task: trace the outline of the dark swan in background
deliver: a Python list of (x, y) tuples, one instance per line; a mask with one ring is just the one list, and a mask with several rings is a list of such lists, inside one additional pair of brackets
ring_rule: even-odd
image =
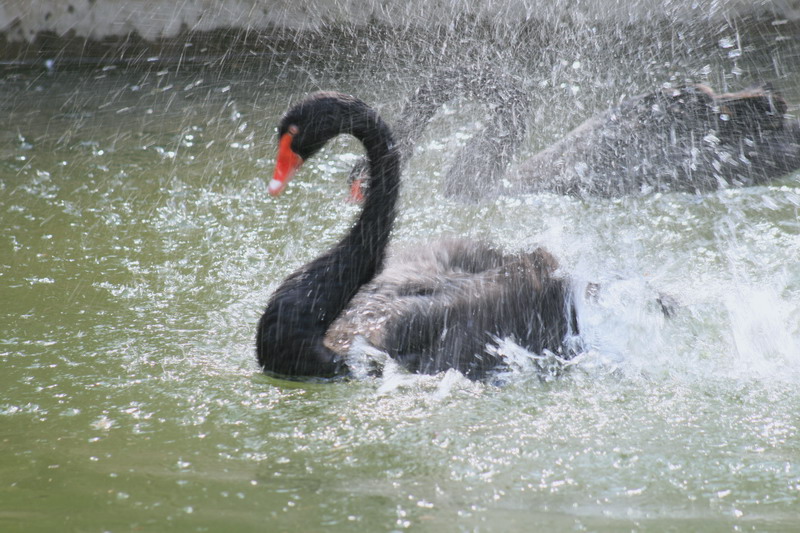
[(784, 99), (768, 86), (733, 93), (717, 94), (705, 85), (692, 85), (680, 88), (660, 90), (624, 100), (621, 104), (589, 119), (555, 143), (508, 172), (507, 193), (544, 192), (581, 196), (613, 197), (675, 191), (698, 193), (724, 188), (760, 185), (781, 177), (800, 168), (800, 121), (786, 116), (788, 107)]
[(350, 371), (344, 358), (350, 343), (358, 334), (412, 372), (433, 374), (453, 368), (472, 379), (485, 379), (505, 364), (502, 358), (490, 347), (505, 337), (535, 353), (551, 352), (569, 358), (565, 342), (577, 329), (569, 283), (555, 274), (556, 261), (544, 250), (508, 255), (487, 244), (465, 240), (443, 241), (386, 258), (400, 182), (401, 158), (390, 130), (377, 113), (358, 99), (336, 93), (315, 93), (296, 105), (284, 116), (279, 125), (279, 149), (274, 177), (268, 191), (278, 195), (303, 161), (314, 155), (328, 140), (340, 134), (352, 134), (366, 149), (370, 181), (361, 212), (347, 234), (332, 248), (289, 276), (272, 295), (259, 322), (256, 343), (257, 361), (265, 373), (292, 378), (347, 376)]
[(711, 88), (699, 84), (671, 89), (662, 89), (623, 100), (620, 104), (590, 118), (551, 145), (526, 160), (508, 168), (525, 136), (529, 99), (513, 79), (492, 73), (465, 71), (462, 75), (436, 73), (424, 82), (406, 102), (400, 114), (396, 131), (403, 162), (410, 157), (414, 142), (441, 105), (460, 94), (488, 103), (492, 110), (489, 126), (467, 144), (455, 158), (455, 163), (444, 177), (443, 188), (446, 195), (471, 200), (495, 196), (542, 192), (587, 197), (616, 197), (674, 191), (700, 193), (728, 187), (740, 187), (764, 184), (800, 169), (800, 120), (787, 115), (787, 102), (769, 85), (733, 93), (717, 94)]
[[(449, 196), (472, 200), (478, 200), (487, 195), (497, 194), (502, 179), (527, 134), (527, 121), (531, 103), (520, 82), (506, 71), (483, 65), (479, 67), (443, 68), (434, 69), (404, 102), (393, 128), (401, 163), (404, 167), (412, 155), (415, 144), (433, 117), (443, 105), (460, 97), (479, 103), (488, 110), (483, 128), (467, 141), (451, 161), (444, 178), (445, 193)], [(351, 170), (352, 196), (358, 199), (360, 185), (368, 184), (366, 158), (361, 158)]]

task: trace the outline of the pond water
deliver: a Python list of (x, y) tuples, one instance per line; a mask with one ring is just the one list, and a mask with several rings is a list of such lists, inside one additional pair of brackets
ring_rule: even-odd
[[(327, 54), (278, 52), (223, 63), (143, 61), (135, 64), (5, 66), (0, 83), (5, 98), (0, 104), (0, 303), (0, 528), (4, 531), (513, 531), (797, 531), (800, 494), (800, 173), (760, 187), (618, 199), (579, 199), (548, 195), (505, 197), (467, 204), (444, 197), (438, 182), (453, 152), (479, 128), (487, 110), (477, 103), (458, 98), (443, 108), (419, 142), (405, 177), (395, 240), (404, 244), (444, 234), (488, 238), (513, 251), (546, 245), (573, 279), (603, 283), (598, 301), (582, 302), (580, 319), (587, 350), (571, 373), (550, 383), (519, 370), (504, 387), (471, 382), (456, 374), (413, 376), (398, 374), (334, 384), (286, 382), (260, 375), (254, 359), (255, 324), (268, 297), (283, 277), (337, 240), (359, 208), (345, 201), (347, 173), (361, 152), (354, 140), (337, 139), (312, 161), (278, 200), (266, 195), (276, 148), (273, 128), (290, 103), (318, 87), (350, 92), (381, 109), (390, 122), (431, 61), (424, 41), (383, 44), (370, 34), (354, 52), (340, 45)], [(443, 62), (489, 58), (513, 72), (530, 91), (535, 107), (522, 159), (621, 97), (670, 82), (705, 81), (722, 90), (770, 78), (782, 90), (796, 115), (800, 101), (800, 44), (777, 25), (745, 35), (722, 26), (700, 50), (688, 39), (630, 40), (611, 50), (618, 34), (584, 43), (573, 34), (541, 50), (519, 46), (507, 54), (434, 45)], [(669, 320), (652, 303), (657, 293), (669, 293), (680, 305)]]

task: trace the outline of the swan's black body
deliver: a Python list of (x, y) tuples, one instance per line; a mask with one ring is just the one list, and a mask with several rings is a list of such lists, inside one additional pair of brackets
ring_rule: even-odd
[(570, 331), (576, 331), (567, 282), (554, 276), (555, 260), (541, 249), (528, 254), (506, 255), (482, 243), (455, 241), (430, 246), (415, 254), (394, 256), (382, 273), (398, 195), (400, 162), (390, 131), (376, 113), (357, 99), (333, 93), (317, 93), (291, 109), (279, 125), (279, 136), (293, 131), (291, 150), (307, 160), (329, 139), (341, 133), (352, 134), (365, 145), (371, 179), (361, 214), (346, 236), (330, 250), (288, 277), (272, 296), (259, 323), (257, 338), (257, 360), (265, 372), (286, 377), (335, 377), (349, 373), (342, 356), (354, 334), (362, 335), (371, 343), (384, 351), (412, 371), (431, 374), (454, 367), (472, 379), (482, 379), (503, 362), (486, 347), (500, 338), (512, 337), (518, 344), (539, 353), (545, 350), (564, 353), (562, 343)]

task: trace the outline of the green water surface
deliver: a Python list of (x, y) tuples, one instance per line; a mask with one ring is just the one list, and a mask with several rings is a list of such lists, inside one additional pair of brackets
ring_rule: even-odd
[[(102, 64), (78, 69), (6, 68), (0, 81), (0, 226), (0, 531), (800, 531), (800, 175), (789, 176), (763, 187), (613, 200), (572, 199), (546, 195), (493, 199), (469, 205), (443, 197), (437, 184), (450, 156), (476, 130), (487, 112), (478, 103), (455, 100), (426, 131), (406, 174), (395, 241), (407, 243), (443, 234), (489, 238), (512, 250), (544, 245), (560, 258), (565, 272), (579, 281), (596, 280), (605, 287), (597, 301), (584, 302), (580, 317), (588, 352), (573, 373), (550, 384), (521, 372), (502, 387), (470, 382), (455, 374), (427, 377), (397, 375), (331, 384), (282, 382), (259, 374), (254, 358), (255, 323), (268, 297), (283, 277), (333, 243), (359, 208), (344, 201), (347, 172), (361, 150), (353, 140), (336, 140), (308, 165), (279, 200), (266, 196), (275, 150), (274, 127), (289, 103), (317, 88), (356, 93), (392, 118), (417, 77), (412, 61), (392, 63), (379, 51), (330, 64), (303, 60), (262, 61), (249, 66), (149, 64), (125, 68)], [(532, 53), (519, 74), (537, 101), (523, 157), (591, 114), (662, 75), (743, 86), (765, 72), (783, 82), (794, 113), (800, 100), (796, 42), (760, 36), (748, 59), (728, 56), (727, 40), (713, 59), (654, 66), (631, 79), (627, 60), (611, 66), (592, 63), (573, 43), (544, 67)], [(670, 321), (651, 302), (661, 290), (674, 296), (681, 306)]]

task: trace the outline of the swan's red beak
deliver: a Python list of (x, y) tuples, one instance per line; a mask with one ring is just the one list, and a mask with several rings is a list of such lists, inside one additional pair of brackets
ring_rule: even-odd
[(297, 170), (303, 163), (303, 159), (296, 153), (292, 150), (291, 146), (293, 137), (292, 133), (284, 133), (280, 139), (274, 175), (268, 186), (269, 195), (276, 196), (280, 194), (294, 175)]

